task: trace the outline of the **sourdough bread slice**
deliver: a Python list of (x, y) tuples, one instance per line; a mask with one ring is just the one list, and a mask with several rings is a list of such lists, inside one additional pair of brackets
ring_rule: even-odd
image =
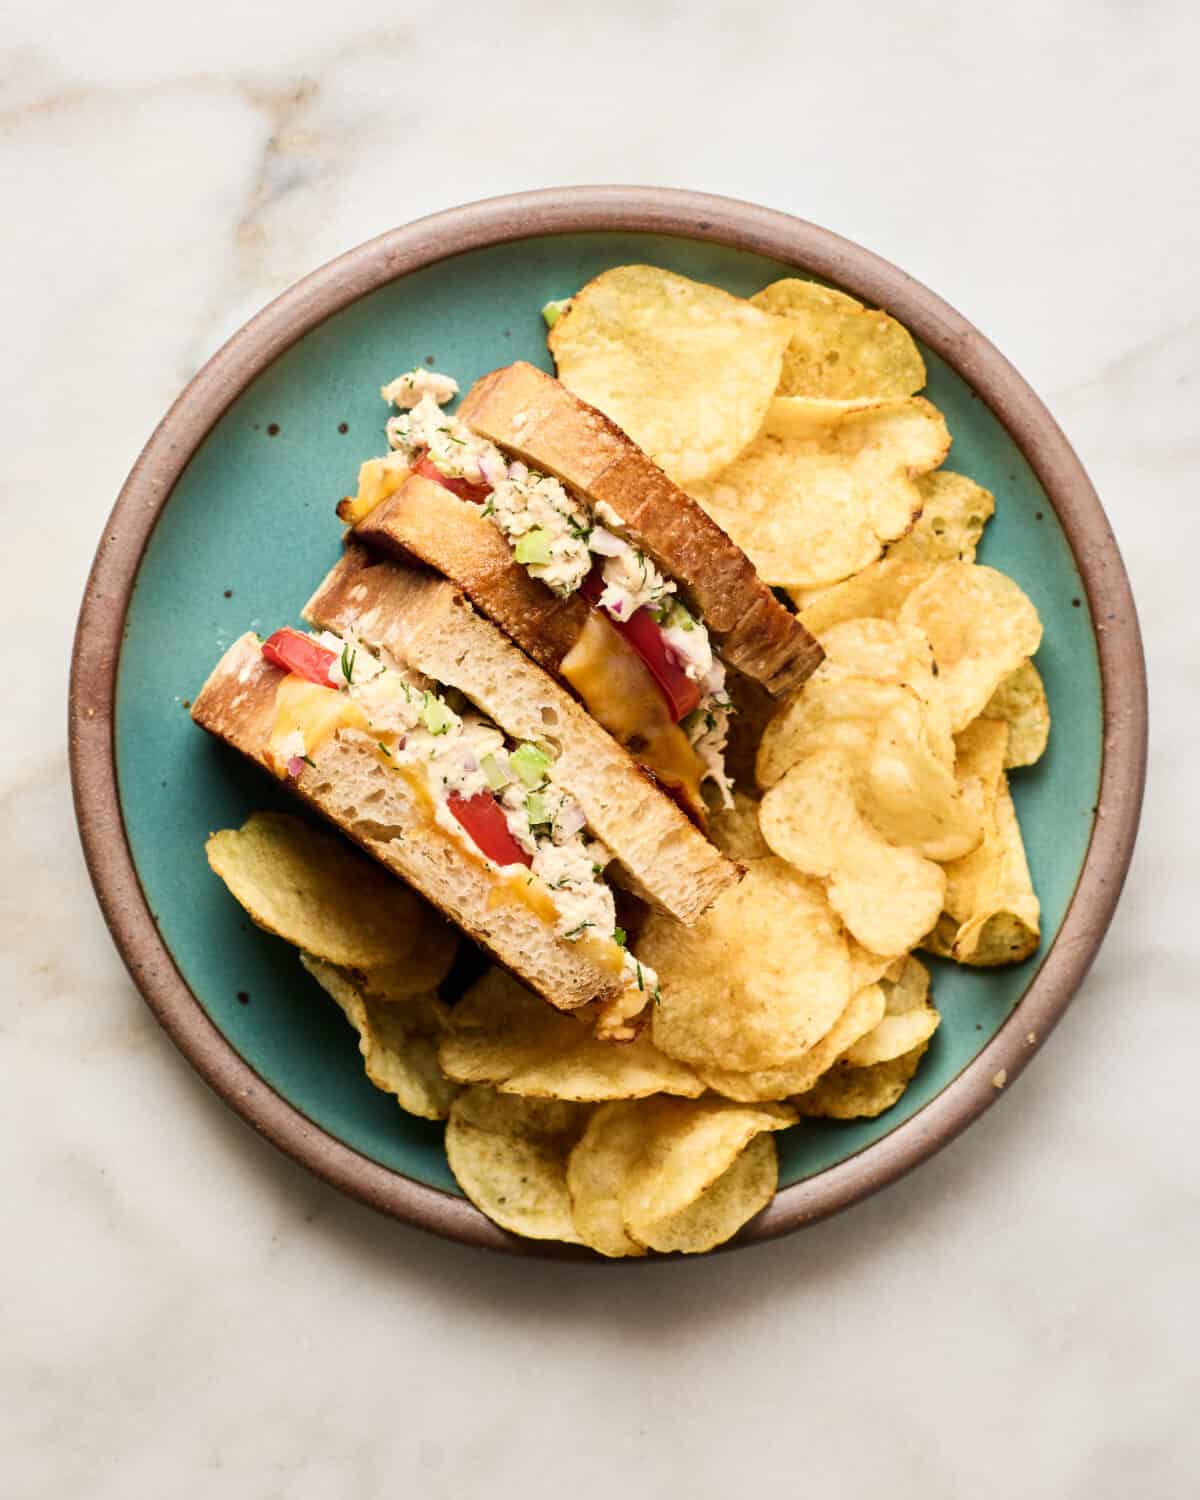
[(823, 658), (819, 644), (773, 594), (734, 541), (609, 418), (577, 397), (558, 381), (528, 363), (518, 362), (482, 377), (466, 394), (456, 414), (476, 432), (537, 469), (554, 476), (593, 505), (602, 501), (620, 517), (621, 528), (679, 587), (698, 612), (723, 659), (779, 697), (805, 682)]
[(434, 481), (412, 473), (354, 529), (353, 536), (375, 550), (394, 558), (415, 558), (442, 573), (546, 670), (557, 673), (564, 658), (576, 643), (591, 608), (578, 592), (562, 600), (514, 559), (510, 544), (478, 504), (461, 498)]
[(558, 752), (548, 775), (580, 802), (590, 830), (613, 854), (621, 883), (658, 908), (689, 925), (740, 879), (741, 869), (719, 853), (610, 735), (550, 676), (521, 652), (496, 626), (475, 611), (459, 589), (440, 576), (399, 563), (373, 560), (362, 548), (351, 546), (305, 607), (303, 616), (316, 626), (342, 633), (352, 629), (368, 647), (384, 649), (443, 685), (458, 689), (513, 739), (549, 742)]
[[(427, 794), (407, 778), (384, 770), (372, 740), (357, 731), (344, 731), (319, 746), (291, 784), (298, 796), (409, 884), (555, 1008), (568, 1010), (621, 993), (624, 979), (609, 963), (596, 960), (583, 945), (558, 938), (551, 923), (529, 902), (524, 870), (517, 877), (503, 876), (430, 816)], [(278, 686), (285, 674), (263, 660), (259, 638), (247, 633), (230, 647), (191, 706), (192, 719), (211, 733), (265, 768)]]

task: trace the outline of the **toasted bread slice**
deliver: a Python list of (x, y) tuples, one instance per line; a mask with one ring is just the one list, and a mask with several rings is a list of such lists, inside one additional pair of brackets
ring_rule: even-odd
[(477, 503), (460, 498), (435, 481), (413, 473), (354, 528), (353, 536), (371, 548), (395, 558), (413, 557), (442, 573), (546, 670), (555, 673), (578, 639), (591, 608), (579, 593), (560, 599), (515, 560), (509, 542)]
[[(661, 692), (648, 668), (623, 640), (602, 612), (593, 610), (579, 593), (560, 599), (514, 560), (509, 543), (478, 504), (459, 498), (440, 484), (412, 473), (355, 528), (354, 535), (380, 553), (400, 559), (416, 557), (452, 580), (536, 662), (565, 681), (594, 719), (613, 735), (703, 828), (707, 823), (707, 809), (701, 790), (704, 766), (664, 705)], [(750, 681), (734, 670), (730, 680)], [(752, 684), (770, 702), (767, 690)]]
[[(527, 884), (525, 875), (503, 876), (433, 819), (428, 793), (420, 783), (396, 774), (383, 774), (373, 742), (365, 735), (349, 731), (335, 736), (316, 749), (292, 785), (298, 795), (388, 868), (412, 886), (524, 982), (558, 1009), (572, 1010), (593, 1000), (612, 998), (623, 990), (623, 978), (613, 965), (612, 944), (569, 943), (557, 936), (544, 908), (549, 894)], [(285, 674), (263, 659), (259, 638), (247, 633), (229, 648), (192, 705), (191, 716), (199, 725), (265, 768), (278, 688)]]
[(466, 394), (457, 413), (473, 430), (540, 471), (551, 474), (590, 503), (604, 502), (619, 516), (623, 529), (695, 606), (723, 659), (779, 697), (807, 680), (823, 657), (818, 643), (772, 593), (743, 552), (711, 518), (605, 415), (578, 398), (558, 381), (528, 363), (518, 362), (483, 377)]
[(720, 854), (630, 757), (562, 687), (517, 649), (502, 631), (474, 610), (458, 588), (439, 576), (398, 563), (373, 561), (362, 548), (351, 546), (305, 607), (304, 617), (319, 627), (343, 633), (351, 628), (368, 647), (385, 649), (444, 686), (457, 688), (513, 739), (551, 742), (558, 750), (549, 775), (581, 804), (590, 832), (613, 853), (621, 883), (653, 905), (689, 925), (740, 879), (740, 868)]

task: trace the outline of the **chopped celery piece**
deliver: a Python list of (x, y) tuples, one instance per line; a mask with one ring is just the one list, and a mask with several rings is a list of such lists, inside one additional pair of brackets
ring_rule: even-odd
[(531, 792), (543, 784), (550, 762), (549, 756), (535, 745), (525, 741), (510, 755), (510, 765), (522, 784)]
[(480, 767), (484, 774), (489, 788), (494, 791), (498, 791), (511, 782), (512, 778), (511, 774), (504, 769), (495, 754), (487, 754), (480, 760)]
[(550, 540), (546, 530), (536, 526), (517, 540), (514, 549), (514, 555), (517, 562), (528, 565), (548, 564), (551, 560)]
[(446, 733), (450, 728), (453, 721), (453, 714), (446, 704), (429, 691), (425, 691), (420, 717), (426, 729), (434, 736)]

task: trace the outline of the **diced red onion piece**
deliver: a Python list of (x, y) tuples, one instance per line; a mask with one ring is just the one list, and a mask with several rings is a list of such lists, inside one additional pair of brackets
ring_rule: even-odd
[(555, 820), (555, 831), (562, 841), (583, 830), (586, 824), (586, 819), (582, 808), (576, 803), (566, 805), (558, 814)]
[(493, 487), (501, 483), (507, 476), (507, 466), (501, 456), (494, 450), (488, 450), (479, 455), (478, 466), (481, 474), (485, 482)]

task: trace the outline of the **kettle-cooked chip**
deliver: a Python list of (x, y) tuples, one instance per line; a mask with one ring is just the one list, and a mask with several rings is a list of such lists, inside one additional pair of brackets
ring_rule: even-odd
[(648, 1248), (659, 1252), (692, 1254), (703, 1253), (724, 1243), (772, 1201), (778, 1184), (778, 1162), (775, 1144), (771, 1134), (761, 1133), (753, 1138), (724, 1172), (692, 1202), (674, 1213), (640, 1226), (641, 1237)]
[(434, 989), (447, 974), (458, 944), (453, 929), (409, 888), (365, 856), (357, 854), (341, 840), (298, 817), (282, 813), (260, 812), (252, 814), (240, 830), (226, 829), (211, 835), (206, 846), (210, 866), (257, 924), (316, 957), (364, 976), (381, 970), (371, 989), (397, 998)]
[(910, 951), (933, 926), (943, 908), (947, 877), (941, 867), (910, 849), (890, 844), (860, 813), (851, 769), (844, 754), (828, 749), (801, 760), (765, 794), (760, 810), (760, 828), (771, 847), (798, 870), (824, 881), (829, 902), (856, 940), (877, 955), (893, 956)]
[(936, 561), (948, 560), (973, 562), (984, 527), (994, 512), (995, 500), (991, 493), (966, 476), (945, 470), (938, 470), (921, 476), (917, 481), (923, 500), (923, 508), (920, 516), (909, 533), (888, 547), (887, 558), (915, 558)]
[(799, 760), (819, 749), (837, 749), (844, 752), (856, 767), (866, 766), (872, 754), (879, 725), (883, 718), (909, 695), (904, 685), (841, 672), (823, 662), (801, 691), (791, 694), (763, 732), (756, 764), (756, 777), (761, 788), (769, 789)]
[(851, 938), (849, 942), (851, 979), (851, 991), (854, 995), (866, 987), (876, 984), (882, 979), (897, 980), (901, 974), (907, 955), (888, 957), (872, 953)]
[(678, 1219), (716, 1185), (756, 1136), (794, 1124), (795, 1113), (779, 1105), (742, 1106), (725, 1101), (660, 1098), (600, 1105), (568, 1161), (567, 1177), (576, 1226), (585, 1243), (609, 1256), (641, 1254), (649, 1244), (658, 1249), (707, 1249), (731, 1236), (763, 1203), (760, 1191), (721, 1192), (716, 1203), (680, 1224)]
[(983, 836), (983, 800), (974, 784), (958, 782), (949, 766), (933, 752), (926, 730), (926, 719), (911, 696), (893, 707), (879, 724), (871, 755), (861, 772), (860, 805), (865, 816), (891, 843), (908, 847), (927, 858), (939, 861), (959, 858), (980, 844)]
[(572, 1217), (566, 1177), (568, 1155), (581, 1134), (588, 1116), (588, 1107), (573, 1103), (524, 1098), (498, 1093), (483, 1085), (463, 1091), (452, 1105), (444, 1139), (447, 1158), (457, 1182), (472, 1203), (501, 1227), (530, 1238), (582, 1243)]
[(1043, 631), (1037, 611), (1018, 585), (1005, 575), (980, 564), (940, 563), (933, 574), (909, 593), (898, 613), (898, 621), (920, 627), (930, 640), (939, 669), (939, 689), (946, 702), (952, 729), (957, 733), (979, 716), (1002, 681), (1036, 651)]
[(881, 1023), (886, 1013), (885, 991), (879, 984), (871, 983), (856, 992), (829, 1032), (804, 1054), (787, 1067), (740, 1073), (717, 1069), (700, 1068), (700, 1076), (709, 1088), (725, 1097), (743, 1102), (779, 1101), (807, 1091), (847, 1050)]
[(489, 1083), (503, 1092), (532, 1097), (590, 1102), (644, 1097), (658, 1092), (698, 1097), (705, 1087), (689, 1067), (661, 1054), (647, 1033), (630, 1042), (605, 1041), (594, 1035), (589, 1012), (565, 1014), (554, 1010), (504, 970), (493, 967), (455, 1005), (438, 1057), (447, 1076), (465, 1083)]
[(868, 1067), (857, 1068), (841, 1062), (824, 1075), (812, 1090), (790, 1101), (802, 1116), (840, 1119), (875, 1118), (897, 1103), (914, 1076), (929, 1044), (928, 1040), (901, 1057)]
[(791, 325), (719, 289), (653, 266), (627, 265), (601, 273), (576, 294), (547, 337), (561, 383), (611, 418), (679, 484), (686, 485), (720, 472), (756, 435), (775, 391)]
[(644, 1256), (646, 1247), (631, 1238), (626, 1228), (622, 1197), (628, 1175), (645, 1145), (646, 1111), (636, 1102), (613, 1102), (596, 1107), (577, 1146), (571, 1151), (566, 1166), (566, 1181), (574, 1225), (582, 1243), (608, 1257)]
[(783, 278), (758, 292), (749, 300), (768, 313), (787, 318), (791, 326), (791, 338), (784, 355), (779, 392), (780, 396), (807, 396), (839, 400), (910, 396), (923, 387), (926, 379), (925, 365), (911, 336), (902, 325), (882, 311), (869, 309), (849, 295), (800, 278)]
[(1006, 769), (1034, 764), (1041, 757), (1047, 745), (1050, 727), (1050, 716), (1044, 684), (1035, 664), (1029, 659), (1001, 681), (982, 711), (981, 718), (1006, 721), (1009, 730), (1005, 763)]
[(926, 635), (919, 628), (876, 617), (861, 617), (832, 625), (819, 639), (825, 656), (818, 670), (828, 673), (834, 668), (845, 674), (931, 689), (934, 676), (932, 647)]
[(924, 710), (925, 728), (934, 752), (949, 765), (953, 765), (954, 749), (944, 700), (938, 689), (936, 664), (928, 637), (917, 627), (875, 617), (865, 617), (841, 622), (830, 627), (819, 639), (826, 656), (819, 669), (826, 675), (853, 675), (910, 687), (918, 695)]
[(921, 512), (922, 496), (914, 480), (943, 461), (951, 441), (943, 419), (935, 407), (918, 397), (852, 406), (800, 397), (773, 400), (762, 431), (729, 466), (706, 482), (693, 482), (689, 491), (744, 550), (767, 583), (808, 590), (845, 579), (880, 557), (886, 543), (902, 536)]
[(985, 967), (1021, 962), (1037, 950), (1040, 934), (1040, 905), (1034, 892), (1018, 822), (1002, 768), (1008, 731), (1003, 721), (979, 719), (957, 736), (960, 778), (975, 777), (988, 793), (984, 839), (976, 850), (946, 866), (947, 883), (943, 915), (924, 943), (930, 950), (972, 966)]
[(751, 861), (744, 879), (690, 928), (662, 914), (652, 912), (639, 939), (639, 953), (660, 975), (661, 999), (652, 1016), (652, 1038), (664, 1053), (693, 1064), (747, 1072), (782, 1065), (807, 1051), (830, 1029), (850, 999), (850, 966), (846, 937), (820, 886), (775, 857)]
[(918, 584), (932, 577), (939, 564), (922, 558), (888, 556), (871, 564), (852, 576), (820, 592), (800, 606), (800, 619), (807, 629), (819, 638), (838, 624), (866, 617), (895, 620), (903, 603)]
[[(797, 761), (827, 749), (842, 753), (853, 777), (859, 809), (865, 819), (891, 843), (912, 848), (928, 859), (945, 860), (959, 857), (978, 845), (982, 836), (982, 804), (974, 786), (957, 782), (952, 767), (953, 746), (938, 707), (930, 708), (909, 685), (854, 676), (834, 660), (824, 662), (802, 692), (791, 697), (763, 736), (758, 763), (759, 782), (770, 787)], [(886, 630), (897, 628), (885, 622), (871, 622)], [(929, 672), (926, 681), (932, 693), (935, 681)]]
[(438, 1044), (448, 1025), (448, 1008), (433, 994), (409, 996), (396, 1003), (383, 1002), (366, 993), (345, 971), (303, 952), (300, 959), (309, 973), (336, 1002), (359, 1035), (359, 1046), (368, 1078), (380, 1090), (394, 1095), (404, 1111), (431, 1120), (445, 1120), (459, 1087), (440, 1070), (437, 1057)]
[(927, 968), (911, 955), (906, 960), (900, 978), (894, 982), (884, 981), (881, 987), (886, 1001), (884, 1014), (870, 1031), (866, 1032), (845, 1051), (844, 1060), (850, 1067), (868, 1067), (892, 1061), (909, 1053), (930, 1040), (940, 1021), (940, 1015), (929, 999), (930, 976)]

